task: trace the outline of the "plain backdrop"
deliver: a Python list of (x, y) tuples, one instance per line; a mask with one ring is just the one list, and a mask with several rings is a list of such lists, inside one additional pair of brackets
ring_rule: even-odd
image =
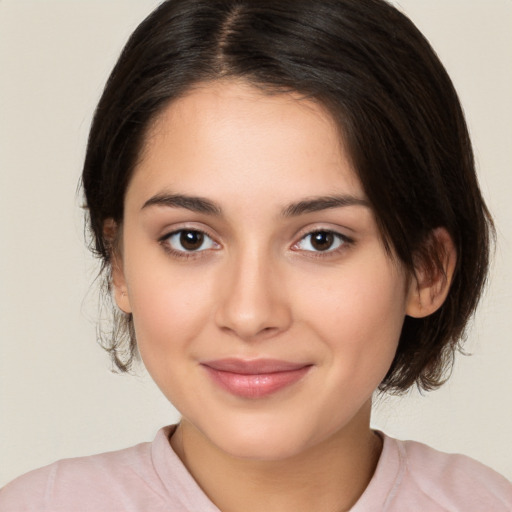
[[(19, 474), (62, 458), (117, 449), (152, 439), (158, 428), (179, 418), (141, 368), (137, 377), (112, 375), (108, 356), (96, 345), (97, 288), (93, 281), (98, 267), (84, 246), (81, 200), (77, 187), (91, 115), (109, 72), (128, 35), (158, 2), (154, 0), (0, 0), (0, 486)], [(512, 430), (512, 199), (512, 125), (512, 2), (508, 0), (402, 0), (398, 3), (430, 40), (446, 66), (461, 96), (474, 143), (482, 189), (496, 220), (499, 238), (490, 286), (476, 318), (466, 347), (472, 357), (459, 357), (450, 382), (440, 390), (423, 397), (415, 393), (401, 399), (381, 399), (375, 411), (374, 425), (397, 437), (423, 441), (445, 451), (465, 453), (486, 463), (512, 480), (512, 453), (510, 437)]]

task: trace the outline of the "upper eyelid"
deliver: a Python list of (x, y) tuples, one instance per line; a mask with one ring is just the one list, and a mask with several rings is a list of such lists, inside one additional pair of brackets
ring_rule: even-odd
[[(196, 228), (192, 228), (182, 227), (177, 229), (174, 229), (161, 236), (157, 239), (158, 243), (162, 245), (170, 245), (169, 240), (171, 237), (185, 231), (192, 231), (200, 233), (209, 238), (216, 246), (221, 247), (221, 245), (216, 238), (210, 235), (207, 231)], [(204, 252), (202, 251), (196, 251), (199, 252)]]
[(341, 231), (333, 228), (326, 228), (318, 227), (320, 228), (311, 229), (306, 231), (302, 236), (303, 237), (316, 233), (321, 232), (333, 233), (334, 234), (344, 238), (350, 238), (349, 236), (345, 234)]
[[(158, 239), (158, 243), (163, 247), (165, 251), (170, 253), (177, 257), (196, 258), (203, 256), (203, 253), (213, 250), (217, 250), (221, 245), (211, 236), (205, 231), (200, 229), (183, 227), (181, 228), (172, 230)], [(169, 239), (174, 236), (185, 231), (192, 231), (200, 233), (209, 238), (215, 247), (212, 247), (200, 250), (184, 250), (173, 248)]]
[[(290, 250), (294, 252), (299, 251), (317, 257), (328, 257), (347, 249), (355, 243), (354, 239), (342, 233), (335, 229), (317, 228), (308, 231), (297, 237), (295, 242), (291, 245)], [(304, 241), (307, 237), (319, 232), (326, 232), (331, 233), (340, 239), (341, 243), (339, 247), (323, 251), (314, 251), (298, 248), (299, 244)]]
[(334, 227), (320, 224), (312, 227), (311, 226), (298, 230), (295, 236), (296, 243), (304, 238), (309, 235), (320, 232), (327, 232), (332, 233), (341, 237), (346, 240), (353, 241), (353, 237), (343, 232), (344, 230), (353, 232), (354, 230), (347, 227)]
[[(346, 242), (354, 243), (354, 238), (351, 236), (343, 232), (344, 230), (353, 231), (353, 230), (345, 226), (336, 228), (328, 225), (319, 223), (318, 225), (308, 226), (297, 231), (293, 237), (292, 247), (294, 246), (306, 237), (318, 232), (329, 232), (341, 238)], [(194, 222), (188, 223), (163, 230), (164, 234), (158, 237), (158, 242), (163, 242), (175, 234), (184, 231), (196, 231), (201, 233), (213, 240), (219, 246), (223, 245), (219, 236), (216, 236), (207, 226), (203, 227), (203, 225), (199, 226)]]
[(212, 235), (211, 231), (205, 228), (195, 226), (185, 225), (186, 226), (181, 226), (162, 230), (163, 234), (158, 238), (159, 241), (163, 241), (172, 236), (183, 231), (195, 231), (203, 234), (207, 236), (213, 240), (217, 243), (219, 243), (214, 235)]
[(329, 229), (315, 229), (317, 230), (310, 231), (299, 237), (297, 241), (293, 244), (295, 245), (306, 238), (307, 237), (320, 232), (331, 233), (336, 236), (337, 236), (346, 242), (352, 242), (353, 240), (352, 238), (346, 235), (335, 230)]

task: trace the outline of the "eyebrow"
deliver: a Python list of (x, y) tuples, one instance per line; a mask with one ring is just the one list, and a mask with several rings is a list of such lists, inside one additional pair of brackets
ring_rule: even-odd
[(152, 197), (143, 204), (142, 209), (152, 206), (162, 206), (176, 208), (184, 208), (195, 212), (218, 216), (220, 216), (222, 212), (220, 207), (211, 201), (204, 198), (179, 194), (159, 194)]
[[(292, 217), (323, 210), (351, 206), (359, 206), (370, 207), (370, 203), (367, 200), (348, 195), (335, 196), (315, 197), (309, 199), (305, 199), (287, 206), (280, 212), (283, 217)], [(194, 212), (218, 216), (222, 215), (222, 210), (219, 205), (205, 198), (180, 194), (157, 194), (146, 201), (142, 207), (144, 209), (153, 206), (161, 206), (175, 208), (183, 208)]]
[(291, 217), (323, 210), (351, 206), (359, 206), (370, 207), (370, 204), (367, 200), (355, 197), (351, 195), (343, 195), (339, 196), (314, 197), (310, 199), (306, 199), (289, 205), (281, 211), (284, 217)]

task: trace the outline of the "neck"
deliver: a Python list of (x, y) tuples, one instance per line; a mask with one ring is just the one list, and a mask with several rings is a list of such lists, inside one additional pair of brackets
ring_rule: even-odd
[(258, 460), (238, 458), (224, 452), (215, 446), (186, 420), (182, 421), (171, 439), (172, 447), (203, 490), (221, 511), (226, 512), (240, 511), (249, 512), (319, 511), (334, 512), (349, 510), (363, 493), (374, 473), (382, 448), (380, 438), (370, 430), (370, 403), (351, 423), (320, 443), (291, 457), (280, 460)]

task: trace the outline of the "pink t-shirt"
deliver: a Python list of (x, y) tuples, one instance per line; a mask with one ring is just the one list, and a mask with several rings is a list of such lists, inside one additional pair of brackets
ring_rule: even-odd
[[(0, 491), (0, 512), (9, 512), (220, 512), (202, 491), (172, 449), (168, 440), (172, 427), (166, 427), (160, 430), (152, 443), (144, 443), (124, 450), (87, 457), (63, 460), (29, 473), (13, 481)], [(512, 484), (489, 468), (465, 456), (445, 454), (419, 443), (398, 441), (382, 434), (384, 440), (383, 449), (376, 471), (368, 487), (350, 512), (456, 512), (512, 512)]]

